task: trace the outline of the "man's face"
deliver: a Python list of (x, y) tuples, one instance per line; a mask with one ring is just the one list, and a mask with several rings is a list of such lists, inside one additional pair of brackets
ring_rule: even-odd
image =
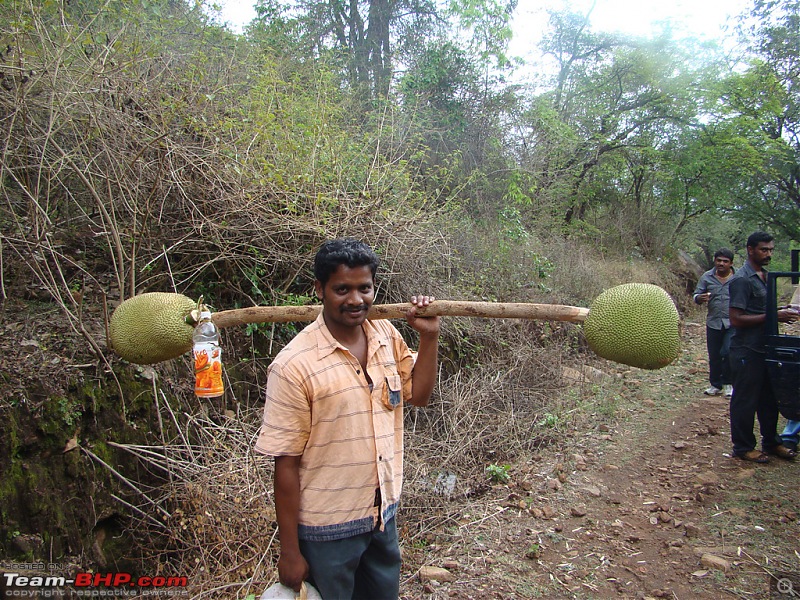
[(732, 265), (732, 261), (726, 257), (722, 256), (719, 256), (715, 258), (714, 262), (717, 274), (721, 276), (726, 276), (730, 273)]
[(748, 254), (753, 263), (761, 267), (769, 265), (774, 248), (774, 242), (759, 242), (756, 247), (752, 247), (748, 246)]
[(317, 295), (323, 303), (323, 311), (326, 322), (329, 328), (349, 328), (360, 327), (367, 318), (367, 314), (374, 301), (374, 282), (370, 266), (362, 266), (351, 268), (346, 265), (341, 264), (323, 287), (320, 281), (315, 281), (315, 287)]

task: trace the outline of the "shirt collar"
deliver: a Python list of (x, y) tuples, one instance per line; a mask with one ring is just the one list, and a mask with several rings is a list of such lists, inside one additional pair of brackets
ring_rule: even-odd
[[(348, 351), (331, 333), (326, 324), (321, 311), (315, 321), (316, 329), (315, 334), (317, 342), (318, 359), (322, 359), (328, 356), (338, 349)], [(388, 345), (388, 340), (385, 334), (377, 328), (375, 324), (368, 319), (362, 326), (367, 336), (368, 349), (368, 353), (372, 354), (372, 349), (381, 346)]]
[[(740, 269), (742, 271), (748, 276), (757, 276), (761, 281), (761, 279), (753, 268), (749, 261), (746, 261)], [(768, 271), (762, 267), (762, 271), (766, 274)]]

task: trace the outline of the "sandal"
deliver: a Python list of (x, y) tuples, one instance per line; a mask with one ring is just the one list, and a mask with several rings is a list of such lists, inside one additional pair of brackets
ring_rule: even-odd
[(769, 449), (768, 452), (770, 454), (776, 456), (785, 460), (793, 460), (797, 456), (797, 452), (785, 446), (781, 445), (778, 445)]
[(765, 464), (769, 462), (769, 457), (765, 453), (755, 449), (746, 452), (737, 454), (735, 456), (740, 459), (744, 461), (753, 462), (761, 464)]

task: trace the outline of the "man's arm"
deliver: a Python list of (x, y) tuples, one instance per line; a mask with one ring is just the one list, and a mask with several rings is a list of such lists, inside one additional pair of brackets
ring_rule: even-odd
[(765, 315), (761, 314), (746, 314), (745, 309), (749, 304), (750, 298), (749, 285), (745, 279), (733, 278), (729, 285), (729, 319), (732, 327), (737, 328), (747, 328), (759, 326), (765, 322)]
[(440, 325), (440, 317), (416, 317), (416, 307), (424, 307), (434, 301), (435, 297), (421, 296), (412, 296), (411, 301), (415, 306), (406, 315), (407, 321), (420, 335), (419, 347), (414, 367), (412, 373), (412, 391), (410, 403), (415, 406), (427, 406), (436, 381), (438, 369), (438, 344)]
[(308, 577), (309, 567), (299, 548), (298, 528), (300, 497), (299, 470), (300, 456), (277, 456), (275, 460), (274, 491), (276, 512), (281, 546), (278, 564), (279, 579), (282, 584), (299, 593), (303, 581)]
[(732, 326), (738, 328), (749, 328), (759, 326), (765, 322), (766, 316), (765, 314), (748, 314), (742, 309), (733, 307), (729, 307), (729, 317)]
[(692, 296), (693, 300), (696, 304), (703, 304), (708, 302), (710, 298), (709, 283), (707, 273), (704, 273), (700, 278)]
[[(729, 317), (732, 326), (738, 328), (746, 328), (755, 327), (764, 324), (766, 320), (766, 314), (747, 314), (739, 308), (729, 307)], [(788, 308), (777, 310), (777, 318), (778, 322), (793, 323), (798, 319), (799, 314)]]

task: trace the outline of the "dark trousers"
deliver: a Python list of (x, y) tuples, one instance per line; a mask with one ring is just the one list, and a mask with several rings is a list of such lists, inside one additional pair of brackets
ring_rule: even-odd
[(777, 433), (778, 414), (777, 403), (766, 368), (765, 354), (742, 348), (732, 348), (730, 354), (731, 367), (734, 375), (733, 392), (730, 403), (731, 436), (734, 454), (740, 455), (756, 448), (756, 441), (754, 430), (754, 421), (757, 414), (760, 428), (762, 449), (768, 452), (782, 442)]
[(399, 586), (401, 559), (396, 522), (394, 517), (385, 525), (383, 533), (377, 529), (371, 532), (339, 540), (316, 542), (300, 540), (300, 549), (310, 568), (309, 582), (316, 587), (324, 600), (396, 600), (399, 596)]
[(732, 338), (733, 328), (723, 329), (713, 329), (707, 326), (706, 331), (706, 336), (709, 364), (709, 381), (711, 385), (721, 390), (724, 385), (732, 384), (732, 380), (729, 357), (731, 336)]

